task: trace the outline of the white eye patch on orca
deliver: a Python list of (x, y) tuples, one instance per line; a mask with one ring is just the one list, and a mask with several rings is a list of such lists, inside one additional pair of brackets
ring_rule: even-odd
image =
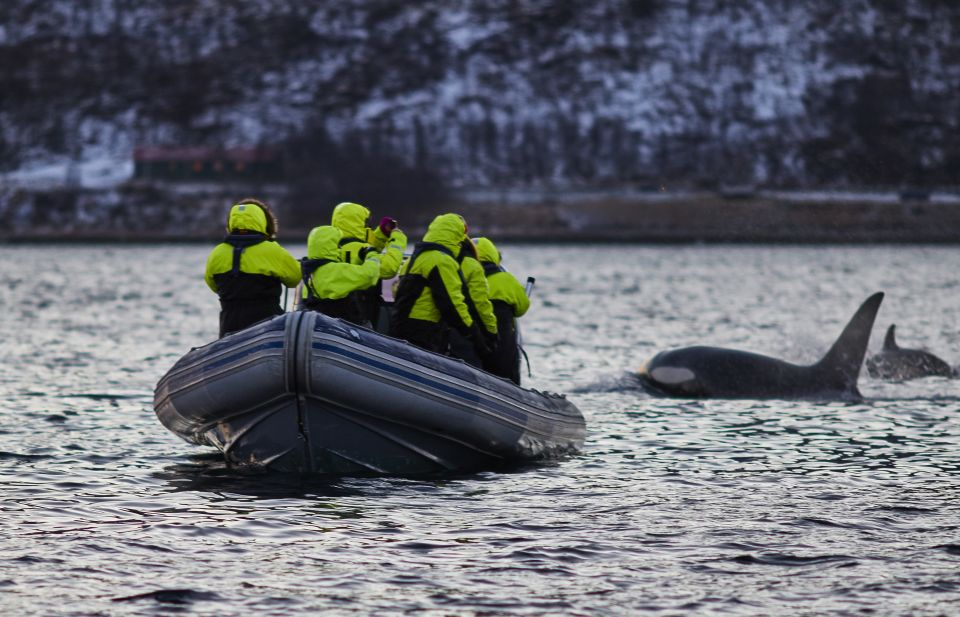
[(657, 382), (665, 384), (679, 384), (691, 381), (696, 377), (695, 373), (690, 369), (682, 367), (677, 367), (664, 366), (654, 368), (649, 375)]

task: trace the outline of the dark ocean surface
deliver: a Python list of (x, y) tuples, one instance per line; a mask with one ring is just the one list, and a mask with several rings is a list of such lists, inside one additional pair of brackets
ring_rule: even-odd
[(672, 400), (649, 397), (630, 373), (658, 350), (694, 344), (720, 345), (765, 353), (800, 363), (814, 362), (828, 348), (862, 300), (875, 291), (887, 292), (870, 345), (877, 351), (887, 325), (896, 322), (901, 346), (928, 347), (953, 365), (960, 362), (958, 249), (917, 247), (763, 247), (503, 246), (505, 264), (520, 278), (537, 276), (532, 310), (521, 322), (532, 367), (531, 387), (567, 393), (588, 419), (588, 438), (581, 456), (511, 471), (431, 478), (319, 478), (244, 472), (227, 468), (217, 452), (185, 443), (158, 424), (151, 407), (154, 384), (182, 353), (217, 336), (217, 301), (201, 281), (207, 246), (0, 246), (0, 351), (0, 615), (198, 615), (383, 614), (470, 615), (953, 615), (960, 604), (960, 381), (932, 378), (896, 384), (861, 376), (862, 402)]

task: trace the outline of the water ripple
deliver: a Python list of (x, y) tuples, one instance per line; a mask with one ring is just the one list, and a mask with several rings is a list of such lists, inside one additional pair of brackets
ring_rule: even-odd
[(532, 310), (522, 321), (536, 389), (566, 392), (587, 416), (589, 435), (583, 454), (559, 461), (495, 472), (424, 478), (332, 478), (231, 470), (219, 454), (181, 441), (158, 425), (151, 408), (155, 382), (184, 351), (216, 336), (217, 303), (200, 279), (208, 247), (71, 247), (72, 260), (50, 260), (62, 247), (0, 247), (0, 303), (13, 309), (3, 323), (0, 374), (0, 516), (4, 522), (0, 611), (11, 614), (466, 614), (680, 615), (853, 614), (941, 615), (960, 600), (957, 576), (960, 505), (960, 380), (928, 379), (894, 385), (861, 377), (864, 400), (856, 403), (793, 401), (693, 401), (655, 398), (642, 391), (633, 371), (658, 350), (700, 343), (743, 348), (810, 363), (828, 347), (860, 300), (879, 288), (888, 292), (879, 321), (910, 324), (911, 338), (949, 356), (960, 321), (947, 289), (956, 287), (953, 248), (511, 246), (511, 271), (539, 277)]

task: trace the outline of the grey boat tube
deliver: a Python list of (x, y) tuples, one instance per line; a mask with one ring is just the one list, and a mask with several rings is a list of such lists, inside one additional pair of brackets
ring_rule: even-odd
[(556, 458), (581, 450), (586, 432), (583, 414), (564, 396), (526, 389), (454, 359), (426, 351), (367, 329), (309, 311), (284, 314), (185, 354), (160, 381), (155, 392), (155, 411), (162, 425), (189, 442), (219, 448), (230, 463), (288, 471), (342, 474), (412, 474), (483, 469), (505, 464)]

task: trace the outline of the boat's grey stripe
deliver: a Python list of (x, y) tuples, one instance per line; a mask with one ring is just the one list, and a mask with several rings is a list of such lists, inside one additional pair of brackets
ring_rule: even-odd
[[(423, 366), (360, 344), (348, 339), (324, 333), (316, 333), (313, 348), (318, 348), (317, 340), (325, 340), (334, 345), (349, 348), (362, 357), (374, 357), (385, 363), (401, 365), (418, 374), (428, 374), (433, 376), (436, 381), (455, 384), (464, 389), (479, 393), (483, 398), (495, 398), (508, 405), (520, 408), (530, 413), (541, 414), (544, 410), (523, 400), (519, 400), (502, 392), (479, 387), (464, 380)], [(581, 414), (572, 410), (561, 409), (547, 411), (550, 415), (550, 421), (555, 421), (558, 415), (567, 417), (577, 424), (582, 422)], [(566, 397), (539, 392), (535, 390), (525, 390), (543, 397), (563, 401)], [(511, 389), (514, 384), (510, 383)]]
[(206, 369), (214, 369), (262, 350), (271, 349), (283, 349), (284, 345), (283, 341), (274, 341), (260, 344), (252, 348), (244, 349), (232, 355), (225, 357), (213, 362), (206, 363)]
[[(583, 437), (575, 437), (572, 433), (583, 433), (583, 424), (572, 424), (559, 430), (538, 430), (535, 423), (519, 422), (489, 409), (464, 405), (463, 400), (444, 395), (438, 392), (422, 388), (416, 388), (394, 383), (394, 385), (414, 394), (436, 400), (451, 408), (465, 409), (472, 413), (480, 414), (493, 421), (510, 426), (521, 433), (536, 437), (542, 440), (559, 440), (576, 441)], [(421, 427), (352, 408), (350, 410), (360, 414), (416, 429), (431, 434), (437, 434), (430, 431), (424, 431)], [(330, 358), (331, 362), (356, 370), (363, 370), (363, 367), (357, 367), (352, 364), (341, 362), (339, 358)], [(310, 398), (321, 400), (327, 403), (343, 407), (342, 403), (330, 400), (313, 394)], [(451, 438), (447, 435), (438, 435), (459, 444), (473, 448), (472, 444)], [(383, 376), (373, 371), (363, 371), (372, 379), (383, 380)], [(481, 450), (477, 450), (492, 456), (497, 456)], [(555, 426), (544, 422), (544, 426)]]
[(247, 358), (243, 361), (224, 368), (216, 372), (202, 372), (190, 380), (182, 379), (175, 390), (169, 392), (157, 402), (157, 406), (165, 404), (174, 396), (178, 396), (197, 388), (208, 387), (209, 382), (241, 370), (250, 365), (265, 361), (269, 361), (280, 354), (265, 354)]
[[(336, 410), (337, 407), (347, 410), (352, 413), (384, 421), (416, 430), (422, 433), (431, 435), (449, 442), (459, 444), (491, 458), (503, 458), (499, 454), (482, 449), (473, 444), (455, 438), (447, 434), (443, 434), (424, 429), (423, 427), (379, 416), (353, 408), (346, 408), (342, 404), (314, 395), (311, 399), (325, 402), (327, 411), (335, 414), (347, 421), (352, 422), (408, 448), (435, 462), (440, 462), (435, 456), (422, 452), (414, 446), (410, 445), (389, 433), (385, 433), (366, 422)], [(441, 464), (451, 469), (456, 466), (441, 462)]]
[[(282, 349), (284, 344), (281, 336), (277, 336), (277, 332), (271, 332), (269, 337), (263, 336), (252, 339), (240, 347), (229, 347), (213, 358), (221, 358), (229, 352), (237, 352), (230, 354), (233, 360), (243, 360), (234, 366), (244, 366), (255, 360), (282, 354), (282, 351), (278, 353), (262, 353), (264, 349)], [(206, 379), (212, 375), (206, 372), (211, 356), (198, 356), (196, 360), (188, 364), (175, 367), (158, 383), (158, 390), (165, 383), (174, 379), (185, 380), (184, 374), (199, 371), (202, 376), (194, 379)], [(282, 339), (271, 343), (261, 343), (266, 338), (275, 338)], [(251, 347), (257, 347), (253, 351), (261, 352), (251, 357)], [(224, 362), (216, 362), (215, 365), (222, 365)], [(227, 367), (226, 372), (234, 367)], [(211, 373), (215, 376), (220, 373)]]
[[(461, 379), (397, 357), (375, 352), (361, 345), (355, 345), (346, 340), (329, 337), (317, 337), (328, 342), (314, 341), (313, 349), (330, 352), (356, 360), (363, 364), (377, 367), (381, 369), (395, 364), (397, 368), (390, 368), (389, 372), (425, 385), (434, 385), (437, 389), (453, 393), (454, 389), (471, 392), (471, 396), (462, 396), (469, 400), (473, 397), (495, 398), (500, 399), (503, 403), (517, 407), (524, 407), (523, 404), (512, 399), (505, 399), (489, 389), (481, 389)], [(425, 375), (431, 375), (432, 381), (426, 381)]]
[(525, 414), (521, 411), (502, 404), (496, 404), (494, 399), (487, 400), (477, 392), (442, 383), (436, 380), (428, 379), (409, 370), (392, 366), (385, 362), (364, 356), (335, 345), (313, 342), (313, 348), (345, 356), (365, 363), (384, 371), (393, 373), (410, 381), (442, 391), (475, 404), (487, 403), (501, 411), (501, 412), (517, 419), (525, 419)]
[[(264, 341), (275, 339), (282, 342), (284, 336), (284, 332), (280, 330), (272, 330), (263, 332), (256, 336), (249, 339), (238, 345), (224, 345), (223, 348), (215, 352), (204, 354), (197, 354), (195, 358), (187, 364), (175, 366), (172, 374), (176, 374), (201, 366), (208, 364), (211, 360), (215, 361), (220, 358), (227, 355), (239, 355), (248, 353), (250, 347), (259, 345)], [(189, 355), (202, 348), (196, 348), (187, 353)]]
[[(342, 356), (395, 375), (409, 382), (429, 387), (478, 406), (486, 406), (505, 415), (521, 420), (526, 424), (526, 416), (531, 415), (541, 418), (547, 417), (552, 422), (564, 422), (567, 418), (557, 416), (566, 415), (557, 411), (547, 412), (550, 416), (545, 416), (545, 411), (519, 402), (498, 397), (491, 392), (473, 387), (462, 380), (457, 383), (445, 383), (439, 379), (431, 379), (410, 369), (403, 369), (381, 360), (370, 357), (361, 353), (344, 350), (342, 346), (313, 342), (313, 348), (322, 351)], [(576, 426), (581, 424), (582, 420), (571, 415), (566, 423)], [(364, 367), (348, 363), (342, 363), (360, 369)], [(377, 375), (377, 373), (367, 370), (370, 375)], [(455, 400), (448, 397), (440, 397), (446, 400)]]

